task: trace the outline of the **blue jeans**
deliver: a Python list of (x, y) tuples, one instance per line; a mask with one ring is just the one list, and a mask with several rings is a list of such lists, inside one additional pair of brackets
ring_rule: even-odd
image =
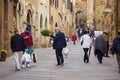
[[(32, 46), (27, 46), (28, 52), (29, 55), (32, 48)], [(25, 65), (25, 61), (22, 61), (22, 65)], [(26, 62), (26, 65), (30, 63), (31, 62)], [(24, 53), (23, 52), (23, 54), (24, 54)]]

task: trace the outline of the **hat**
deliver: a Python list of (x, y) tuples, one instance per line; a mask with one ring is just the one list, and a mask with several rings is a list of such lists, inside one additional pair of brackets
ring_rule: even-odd
[(26, 28), (26, 30), (30, 31), (28, 30), (30, 30), (30, 26), (28, 25)]

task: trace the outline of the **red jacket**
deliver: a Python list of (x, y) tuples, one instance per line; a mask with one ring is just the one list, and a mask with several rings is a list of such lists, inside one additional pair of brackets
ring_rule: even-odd
[(77, 38), (76, 34), (73, 34), (72, 36), (72, 40), (77, 40)]
[[(29, 33), (24, 32), (20, 34), (24, 37), (24, 39), (27, 47), (28, 46), (32, 46), (33, 44), (32, 35)], [(25, 39), (26, 36), (27, 36), (29, 37)]]

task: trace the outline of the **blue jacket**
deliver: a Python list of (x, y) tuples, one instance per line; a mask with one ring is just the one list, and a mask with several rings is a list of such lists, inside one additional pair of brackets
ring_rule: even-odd
[(120, 35), (118, 35), (113, 41), (112, 48), (111, 49), (113, 55), (115, 53), (120, 54)]
[(57, 35), (56, 36), (50, 35), (54, 40), (53, 45), (53, 49), (61, 49), (67, 46), (65, 36), (63, 32), (59, 32), (55, 34)]

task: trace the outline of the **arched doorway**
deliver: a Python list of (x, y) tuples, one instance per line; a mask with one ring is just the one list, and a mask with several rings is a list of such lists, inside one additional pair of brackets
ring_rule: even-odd
[(29, 25), (30, 29), (30, 33), (32, 30), (31, 26), (32, 22), (32, 15), (30, 10), (28, 10), (27, 17), (27, 25)]

